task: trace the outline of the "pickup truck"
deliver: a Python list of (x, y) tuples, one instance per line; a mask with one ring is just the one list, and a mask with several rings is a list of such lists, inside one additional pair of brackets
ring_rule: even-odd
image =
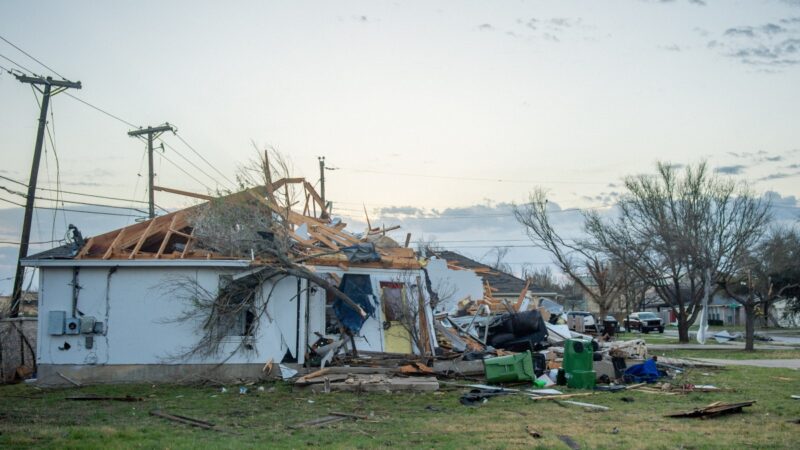
[(632, 314), (624, 320), (624, 325), (627, 330), (638, 330), (644, 333), (657, 330), (660, 334), (664, 332), (664, 324), (661, 318), (657, 315), (651, 312), (637, 312)]

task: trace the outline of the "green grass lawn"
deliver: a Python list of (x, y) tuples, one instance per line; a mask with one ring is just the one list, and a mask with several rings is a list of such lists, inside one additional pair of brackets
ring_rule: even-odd
[(670, 336), (659, 333), (621, 333), (615, 336), (617, 340), (624, 341), (642, 339), (649, 344), (678, 344), (680, 340), (675, 336)]
[[(736, 392), (694, 394), (670, 396), (640, 392), (602, 393), (574, 399), (610, 407), (610, 412), (588, 412), (579, 407), (512, 396), (494, 398), (479, 407), (465, 407), (458, 402), (462, 388), (426, 394), (313, 394), (280, 382), (265, 385), (266, 391), (238, 395), (236, 385), (223, 394), (218, 388), (159, 385), (121, 385), (52, 390), (42, 390), (26, 385), (0, 386), (0, 448), (147, 448), (250, 447), (299, 448), (313, 446), (340, 448), (410, 447), (415, 448), (567, 448), (556, 436), (569, 435), (584, 448), (796, 448), (800, 437), (800, 425), (788, 422), (800, 418), (800, 401), (790, 399), (790, 394), (800, 394), (800, 373), (792, 370), (732, 367), (721, 370), (691, 370), (681, 382), (716, 385)], [(759, 401), (741, 413), (708, 420), (663, 418), (664, 414), (703, 406), (716, 401), (736, 401), (755, 400)], [(333, 410), (368, 415), (371, 420), (341, 422), (328, 428), (292, 430), (289, 425), (326, 415)], [(223, 432), (192, 428), (147, 414), (156, 409), (216, 423)], [(103, 401), (83, 402), (67, 401), (64, 397), (87, 394), (143, 397), (146, 401), (133, 403)], [(526, 425), (541, 432), (544, 438), (535, 439), (526, 434)], [(633, 398), (631, 403), (621, 401), (622, 397)]]
[(705, 358), (728, 359), (736, 359), (740, 360), (749, 359), (800, 359), (800, 349), (796, 348), (791, 349), (771, 350), (759, 350), (751, 352), (745, 351), (741, 349), (721, 350), (711, 349), (707, 350), (701, 349), (682, 349), (659, 351), (661, 350), (650, 350), (649, 354), (654, 355), (665, 356), (677, 358)]

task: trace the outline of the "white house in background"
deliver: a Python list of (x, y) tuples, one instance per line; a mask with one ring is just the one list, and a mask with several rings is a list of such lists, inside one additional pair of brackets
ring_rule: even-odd
[[(322, 335), (337, 337), (338, 325), (333, 306), (336, 299), (305, 279), (289, 276), (256, 287), (256, 312), (269, 299), (263, 314), (257, 316), (243, 314), (240, 325), (230, 330), (218, 355), (207, 357), (183, 357), (202, 337), (203, 320), (176, 321), (192, 306), (189, 293), (169, 289), (175, 279), (191, 280), (206, 292), (215, 293), (236, 277), (243, 277), (254, 268), (269, 267), (269, 261), (227, 258), (198, 248), (186, 215), (189, 208), (91, 238), (80, 244), (63, 246), (23, 259), (26, 266), (39, 268), (39, 320), (37, 356), (39, 382), (45, 385), (64, 384), (71, 380), (83, 383), (124, 382), (177, 382), (203, 377), (225, 379), (262, 377), (265, 362), (303, 365), (308, 348)], [(370, 231), (362, 239), (343, 230), (343, 224), (294, 213), (289, 220), (309, 234), (294, 242), (313, 255), (305, 263), (315, 274), (329, 278), (370, 313), (355, 337), (357, 350), (432, 353), (437, 345), (424, 282), (425, 277), (411, 248), (374, 248), (372, 262), (352, 262), (339, 250), (371, 241)], [(393, 320), (392, 305), (405, 300), (419, 310), (419, 332), (415, 341)], [(261, 321), (253, 335), (250, 321)], [(233, 351), (244, 344), (249, 350)]]
[(514, 304), (518, 299), (521, 292), (525, 290), (525, 297), (530, 301), (540, 298), (555, 300), (562, 296), (555, 292), (549, 292), (537, 286), (531, 284), (526, 286), (526, 282), (518, 277), (498, 270), (452, 251), (445, 250), (431, 251), (431, 256), (426, 266), (434, 290), (438, 289), (440, 300), (436, 307), (436, 312), (442, 312), (453, 313), (458, 307), (458, 303), (466, 297), (474, 301), (483, 299), (487, 284), (492, 291), (491, 296), (495, 299), (508, 302)]

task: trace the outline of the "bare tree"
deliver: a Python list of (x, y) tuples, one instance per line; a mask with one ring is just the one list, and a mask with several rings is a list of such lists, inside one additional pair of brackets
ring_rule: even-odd
[(746, 184), (723, 179), (711, 173), (706, 163), (687, 167), (681, 175), (676, 167), (667, 163), (658, 163), (656, 175), (641, 175), (627, 177), (624, 182), (628, 192), (619, 203), (620, 214), (616, 220), (604, 221), (596, 211), (585, 214), (585, 227), (598, 249), (613, 256), (632, 270), (637, 277), (653, 287), (660, 298), (673, 309), (677, 317), (680, 342), (689, 342), (689, 327), (697, 318), (706, 286), (715, 288), (722, 274), (732, 273), (744, 254), (761, 235), (769, 219), (769, 204), (753, 196)]
[(507, 247), (496, 246), (489, 250), (481, 259), (484, 260), (487, 265), (498, 271), (508, 273), (512, 273), (513, 270), (509, 264), (505, 262), (505, 259), (508, 254), (510, 249)]
[[(192, 307), (174, 320), (201, 323), (201, 338), (196, 345), (184, 352), (180, 357), (217, 355), (223, 348), (224, 337), (239, 323), (246, 323), (241, 330), (245, 338), (232, 352), (251, 349), (247, 337), (255, 335), (272, 294), (272, 288), (264, 289), (268, 285), (275, 286), (281, 279), (290, 276), (306, 280), (322, 288), (346, 304), (365, 319), (366, 313), (361, 307), (326, 279), (302, 264), (308, 258), (325, 254), (321, 249), (311, 249), (300, 246), (292, 237), (291, 198), (287, 190), (283, 205), (278, 202), (278, 195), (267, 186), (259, 186), (222, 198), (215, 199), (195, 208), (188, 218), (197, 247), (210, 250), (221, 256), (258, 260), (259, 267), (239, 273), (218, 289), (208, 290), (192, 278), (177, 278), (168, 280), (160, 287), (187, 301)], [(264, 167), (263, 180), (271, 182), (273, 175), (288, 178), (289, 166), (282, 162), (276, 172), (267, 159), (269, 155), (265, 152), (262, 160), (250, 165)]]
[(528, 204), (513, 207), (515, 216), (520, 223), (525, 226), (528, 235), (536, 246), (550, 253), (553, 263), (591, 299), (598, 305), (601, 319), (605, 317), (622, 290), (623, 286), (618, 276), (618, 272), (608, 257), (587, 242), (569, 242), (560, 236), (550, 220), (545, 189), (536, 189), (530, 196)]
[(526, 280), (530, 280), (532, 284), (547, 291), (560, 292), (563, 288), (563, 284), (558, 282), (550, 266), (536, 267), (525, 264), (521, 270), (521, 277)]
[(754, 338), (755, 322), (758, 308), (766, 324), (769, 319), (769, 311), (773, 303), (787, 294), (796, 292), (800, 286), (800, 236), (796, 229), (775, 228), (751, 251), (744, 255), (736, 273), (725, 274), (720, 283), (726, 293), (743, 307), (745, 312), (745, 350), (754, 350)]

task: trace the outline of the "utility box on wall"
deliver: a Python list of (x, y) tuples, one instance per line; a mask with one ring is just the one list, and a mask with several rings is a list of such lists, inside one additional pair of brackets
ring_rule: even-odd
[(53, 335), (63, 335), (65, 331), (65, 327), (66, 311), (50, 311), (48, 314), (48, 334)]
[(80, 334), (81, 322), (79, 318), (74, 317), (70, 317), (65, 320), (65, 334), (70, 335), (75, 335)]

